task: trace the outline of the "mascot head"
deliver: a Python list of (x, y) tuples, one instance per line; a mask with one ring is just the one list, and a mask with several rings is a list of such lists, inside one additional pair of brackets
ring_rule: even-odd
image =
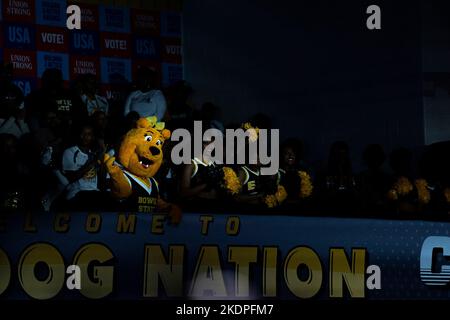
[(147, 118), (142, 118), (138, 120), (136, 128), (129, 131), (123, 139), (119, 151), (118, 158), (120, 162), (128, 171), (137, 176), (144, 177), (151, 177), (155, 175), (160, 168), (163, 158), (162, 148), (164, 141), (170, 137), (170, 131), (164, 128), (164, 123), (158, 123), (156, 117), (151, 117)]

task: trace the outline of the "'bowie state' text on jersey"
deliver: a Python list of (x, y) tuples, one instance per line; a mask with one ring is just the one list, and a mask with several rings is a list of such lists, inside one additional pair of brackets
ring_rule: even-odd
[(122, 169), (125, 176), (130, 184), (132, 190), (132, 194), (128, 198), (123, 201), (123, 203), (127, 211), (136, 212), (152, 213), (156, 211), (157, 203), (159, 196), (159, 190), (157, 182), (154, 178), (143, 178), (136, 176), (129, 172), (124, 169)]

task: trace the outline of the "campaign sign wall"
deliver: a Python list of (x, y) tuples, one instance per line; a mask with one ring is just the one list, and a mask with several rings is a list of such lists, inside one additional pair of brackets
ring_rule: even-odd
[(32, 89), (35, 88), (36, 84), (36, 79), (33, 77), (15, 77), (15, 80), (14, 78), (13, 83), (21, 89), (24, 95), (25, 96), (26, 96), (31, 93)]
[(4, 59), (5, 63), (12, 63), (14, 70), (14, 75), (18, 77), (36, 77), (36, 53), (33, 51), (27, 51), (12, 49), (4, 49)]
[(181, 14), (176, 12), (162, 12), (161, 15), (161, 35), (165, 37), (181, 37), (182, 31), (182, 27)]
[(163, 63), (162, 66), (162, 82), (163, 86), (168, 86), (177, 82), (183, 79), (183, 70), (182, 65), (177, 64)]
[(36, 36), (37, 50), (42, 51), (67, 52), (69, 48), (69, 42), (67, 33), (66, 29), (62, 28), (58, 28), (43, 26), (38, 26), (37, 29)]
[(32, 25), (18, 24), (4, 24), (3, 30), (4, 34), (5, 47), (13, 49), (34, 50), (35, 48), (35, 29)]
[(182, 49), (181, 40), (178, 38), (163, 38), (161, 47), (162, 57), (163, 61), (177, 64), (181, 64), (182, 62)]
[(100, 72), (99, 59), (97, 56), (76, 56), (72, 55), (70, 58), (70, 78), (75, 79), (79, 76), (85, 74), (91, 74), (99, 76)]
[(135, 58), (140, 59), (145, 59), (158, 60), (160, 57), (160, 43), (159, 39), (145, 36), (135, 36), (133, 39), (133, 53)]
[(101, 79), (103, 83), (107, 84), (116, 83), (120, 83), (124, 81), (131, 81), (131, 62), (129, 59), (109, 58), (101, 58)]
[(66, 11), (67, 7), (66, 0), (36, 0), (36, 20), (37, 24), (44, 25), (63, 27), (65, 27), (66, 23), (67, 16)]
[(38, 70), (38, 76), (41, 77), (45, 70), (49, 68), (55, 68), (61, 70), (63, 77), (65, 81), (69, 80), (69, 66), (68, 55), (66, 54), (46, 52), (37, 52)]
[(130, 16), (129, 9), (124, 7), (101, 6), (99, 7), (100, 23), (100, 30), (108, 32), (117, 32), (130, 33)]
[(100, 39), (101, 45), (101, 53), (103, 56), (122, 57), (130, 57), (131, 53), (131, 43), (129, 34), (117, 33), (101, 33)]
[(70, 51), (76, 54), (91, 55), (96, 55), (99, 51), (99, 35), (97, 32), (89, 31), (82, 31), (84, 30), (79, 31), (71, 30), (69, 34), (70, 34)]
[(34, 22), (35, 16), (35, 5), (34, 7), (35, 1), (33, 0), (7, 0), (5, 1), (1, 1), (3, 4), (3, 20), (8, 21), (26, 23), (30, 23)]
[[(138, 65), (148, 65), (157, 71), (159, 79), (166, 84), (172, 83), (182, 77), (181, 16), (179, 12), (163, 12), (155, 10), (144, 10), (122, 6), (85, 4), (75, 0), (0, 0), (0, 58), (4, 56), (7, 61), (13, 61), (15, 77), (36, 79), (26, 84), (39, 86), (39, 78), (44, 69), (49, 66), (61, 68), (64, 74), (64, 81), (67, 83), (81, 74), (94, 73), (102, 80), (101, 84), (112, 88), (112, 83), (120, 89), (127, 88)], [(81, 10), (81, 30), (68, 30), (65, 25), (67, 17), (66, 9), (69, 4), (77, 4)], [(126, 1), (115, 1), (115, 3), (125, 3)], [(124, 70), (125, 74), (120, 74), (119, 70)], [(127, 1), (135, 4), (139, 1)], [(37, 60), (37, 52), (39, 52), (39, 60)], [(165, 62), (165, 68), (160, 67)]]
[(131, 28), (133, 33), (144, 34), (154, 36), (160, 36), (160, 16), (159, 12), (150, 11), (135, 9), (131, 9)]

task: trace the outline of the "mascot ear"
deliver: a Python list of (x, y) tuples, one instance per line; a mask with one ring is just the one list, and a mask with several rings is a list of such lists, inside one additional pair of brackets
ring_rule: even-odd
[(170, 130), (166, 129), (163, 129), (161, 133), (164, 139), (169, 139), (171, 135), (171, 134)]
[(147, 119), (149, 118), (140, 118), (137, 122), (136, 124), (137, 128), (147, 128), (151, 127), (151, 124), (149, 120)]

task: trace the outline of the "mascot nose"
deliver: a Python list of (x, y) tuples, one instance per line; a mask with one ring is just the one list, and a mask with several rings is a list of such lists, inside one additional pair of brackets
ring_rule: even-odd
[(151, 146), (149, 149), (151, 154), (155, 156), (160, 154), (160, 150), (156, 147), (155, 146)]

